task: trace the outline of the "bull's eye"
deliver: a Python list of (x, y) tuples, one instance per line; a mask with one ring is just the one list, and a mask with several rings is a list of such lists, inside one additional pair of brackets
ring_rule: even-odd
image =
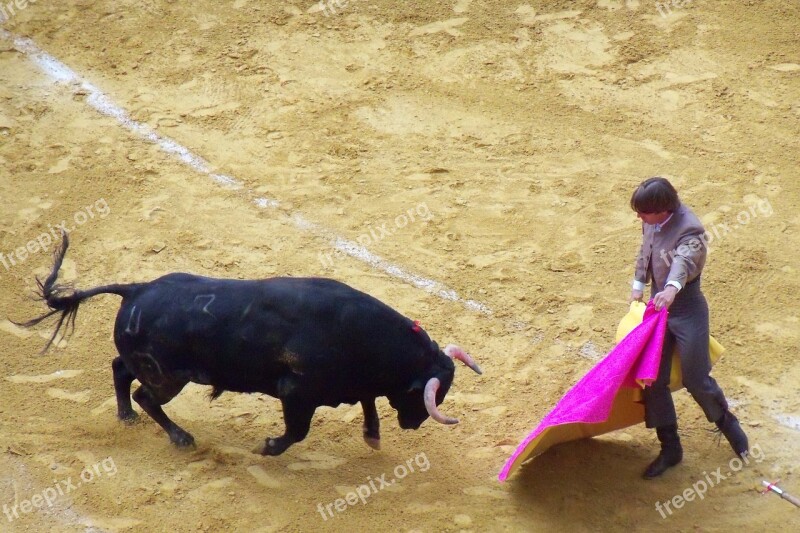
[(407, 392), (412, 392), (416, 390), (421, 390), (423, 389), (423, 385), (421, 380), (415, 380), (410, 386)]

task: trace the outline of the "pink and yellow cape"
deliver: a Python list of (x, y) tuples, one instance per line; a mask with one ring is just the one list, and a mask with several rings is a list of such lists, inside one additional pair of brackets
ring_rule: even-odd
[[(582, 378), (573, 388), (569, 390), (557, 405), (521, 443), (506, 463), (498, 476), (502, 482), (527, 459), (543, 453), (555, 444), (591, 437), (644, 422), (644, 407), (642, 403), (642, 389), (653, 382), (657, 376), (667, 321), (667, 310), (655, 311), (651, 303), (646, 306), (640, 302), (633, 302), (628, 313), (619, 324), (616, 337), (617, 346)], [(674, 392), (682, 387), (679, 355), (675, 351), (673, 355), (670, 389)], [(711, 336), (710, 349), (712, 364), (718, 360), (725, 349)]]

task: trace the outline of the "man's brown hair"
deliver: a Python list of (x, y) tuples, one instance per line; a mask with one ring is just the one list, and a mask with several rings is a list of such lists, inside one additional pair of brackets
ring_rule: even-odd
[(667, 179), (660, 177), (653, 177), (643, 181), (632, 194), (630, 202), (631, 209), (639, 213), (645, 213), (674, 212), (680, 206), (680, 202), (677, 191)]

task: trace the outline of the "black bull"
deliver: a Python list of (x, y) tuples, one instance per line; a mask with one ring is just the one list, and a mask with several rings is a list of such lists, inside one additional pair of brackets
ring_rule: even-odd
[(215, 279), (180, 273), (166, 275), (148, 283), (114, 284), (81, 291), (55, 284), (69, 242), (66, 234), (56, 255), (53, 270), (45, 282), (37, 281), (51, 312), (21, 325), (32, 326), (52, 315), (62, 313), (46, 350), (64, 325), (73, 324), (80, 302), (103, 292), (123, 297), (113, 335), (119, 353), (112, 365), (119, 419), (130, 421), (137, 416), (132, 407), (130, 390), (134, 378), (141, 384), (132, 397), (167, 433), (177, 446), (193, 445), (194, 437), (170, 420), (162, 408), (190, 382), (213, 386), (212, 399), (227, 391), (268, 394), (281, 400), (286, 430), (281, 437), (267, 439), (260, 453), (275, 456), (306, 437), (316, 407), (361, 403), (364, 415), (364, 440), (373, 448), (379, 449), (379, 421), (375, 405), (376, 396), (386, 396), (397, 414), (401, 429), (416, 429), (430, 416), (441, 423), (452, 424), (458, 420), (443, 416), (437, 409), (451, 386), (455, 369), (453, 359), (459, 359), (480, 374), (480, 369), (466, 352), (451, 344), (442, 350), (413, 322), (376, 299), (339, 282), (320, 278), (277, 278), (250, 281)]

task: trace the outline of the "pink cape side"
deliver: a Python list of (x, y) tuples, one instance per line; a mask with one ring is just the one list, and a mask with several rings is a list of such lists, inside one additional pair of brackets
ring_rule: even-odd
[(573, 423), (592, 424), (602, 423), (608, 419), (615, 397), (621, 387), (639, 387), (645, 384), (650, 384), (657, 376), (667, 321), (667, 310), (655, 311), (652, 304), (648, 304), (643, 321), (613, 349), (574, 386), (565, 395), (539, 425), (518, 447), (506, 463), (499, 475), (499, 480), (504, 482), (516, 461), (525, 451), (528, 446), (549, 427)]

